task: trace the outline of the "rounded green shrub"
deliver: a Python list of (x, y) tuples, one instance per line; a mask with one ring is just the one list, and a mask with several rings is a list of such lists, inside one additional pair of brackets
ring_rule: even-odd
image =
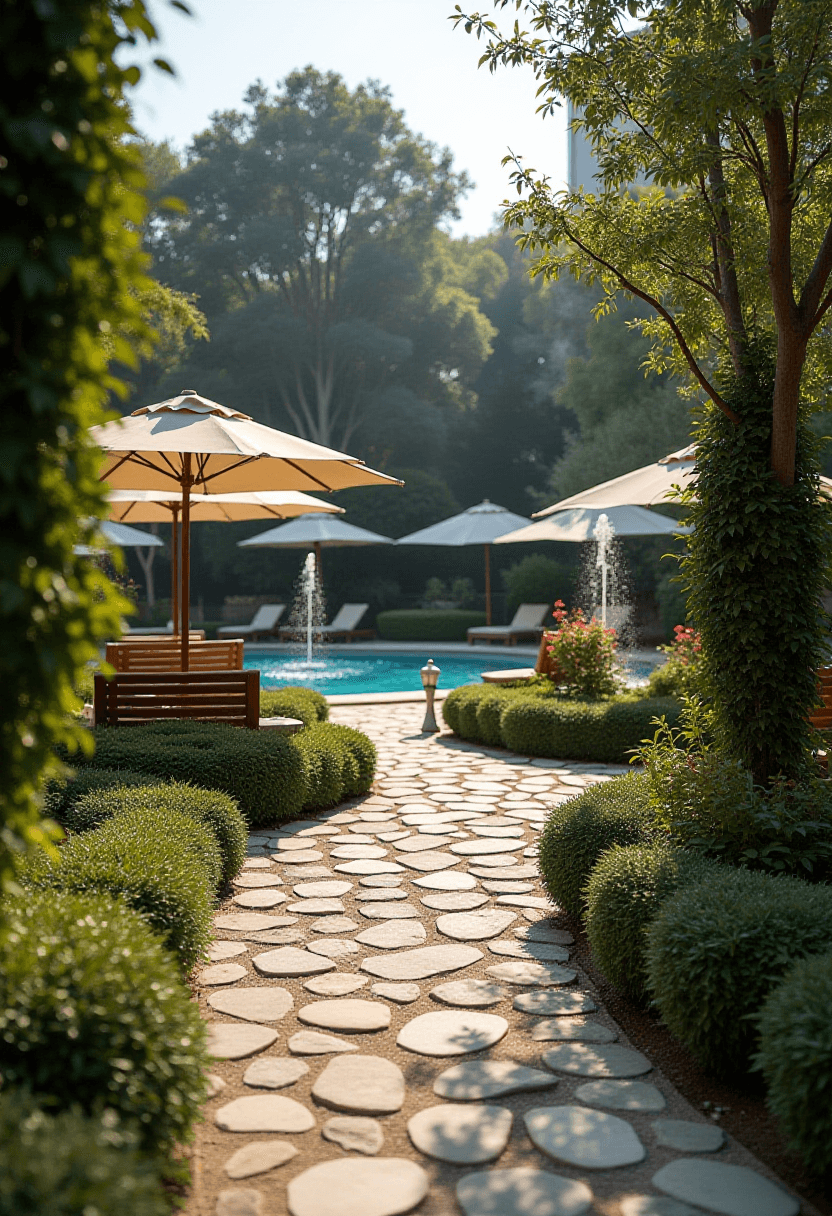
[(361, 732), (349, 727), (330, 723), (319, 723), (291, 737), (292, 743), (304, 758), (307, 778), (307, 792), (304, 809), (322, 809), (333, 805), (345, 798), (365, 792), (371, 787), (376, 765), (376, 750), (371, 740)]
[(542, 880), (551, 898), (573, 915), (580, 915), (584, 905), (584, 888), (592, 870), (601, 855), (612, 846), (649, 843), (655, 838), (646, 777), (629, 774), (594, 786), (582, 794), (553, 807), (549, 814), (539, 842), (539, 863)]
[(646, 964), (649, 990), (668, 1027), (707, 1068), (726, 1074), (746, 1069), (755, 1044), (756, 1030), (752, 1019), (773, 985), (798, 958), (832, 950), (832, 888), (809, 884), (799, 879), (720, 866), (718, 875), (680, 889), (662, 904), (647, 933)]
[(165, 784), (108, 788), (89, 793), (75, 802), (67, 814), (64, 824), (71, 833), (86, 832), (125, 812), (183, 815), (200, 823), (211, 831), (222, 853), (221, 885), (226, 885), (239, 871), (245, 859), (248, 833), (244, 819), (233, 799), (220, 791), (203, 789), (177, 782)]
[(781, 982), (764, 1000), (757, 1022), (761, 1040), (754, 1066), (763, 1073), (768, 1089), (768, 1105), (791, 1141), (812, 1171), (819, 1173), (832, 1169), (832, 953), (805, 958), (786, 971)]
[(646, 932), (664, 900), (681, 886), (701, 880), (716, 871), (717, 864), (661, 841), (649, 844), (623, 846), (615, 845), (602, 853), (591, 872), (584, 892), (586, 932), (595, 960), (610, 981), (633, 1000), (643, 1002), (647, 998), (645, 958)]
[[(464, 685), (450, 691), (442, 704), (442, 715), (445, 722), (454, 733), (464, 739), (479, 741), (478, 728), (476, 718), (476, 707), (482, 695), (484, 685)], [(469, 705), (473, 706), (471, 714), (466, 713)]]
[[(503, 740), (501, 724), (502, 714), (506, 706), (512, 699), (510, 690), (490, 685), (489, 694), (479, 697), (474, 704), (476, 737), (485, 745), (494, 747), (502, 745)], [(464, 711), (467, 721), (470, 711)]]
[(381, 612), (376, 616), (376, 630), (382, 639), (396, 641), (466, 641), (468, 628), (485, 624), (485, 612), (462, 609), (395, 609)]
[(337, 731), (351, 760), (344, 772), (344, 797), (351, 797), (365, 793), (371, 789), (377, 767), (377, 750), (371, 739), (360, 730), (344, 725), (336, 725), (330, 724), (328, 729)]
[(74, 831), (81, 830), (76, 826), (69, 827), (74, 805), (89, 793), (120, 787), (139, 787), (163, 782), (149, 774), (125, 769), (98, 768), (87, 765), (64, 777), (53, 779), (48, 782), (43, 795), (43, 813)]
[(74, 836), (59, 851), (58, 859), (51, 863), (42, 854), (23, 871), (23, 882), (37, 888), (47, 888), (80, 894), (109, 894), (121, 898), (127, 906), (139, 913), (160, 936), (169, 950), (176, 954), (186, 971), (205, 953), (210, 940), (212, 907), (211, 896), (222, 875), (222, 858), (216, 841), (207, 827), (176, 813), (156, 811), (125, 812), (93, 831)]
[(170, 1207), (159, 1180), (157, 1167), (151, 1159), (140, 1154), (138, 1133), (122, 1123), (112, 1109), (90, 1118), (76, 1109), (55, 1114), (45, 1113), (27, 1091), (15, 1089), (0, 1093), (0, 1216), (109, 1216), (124, 1212), (134, 1216), (169, 1216)]
[(517, 753), (546, 757), (612, 763), (625, 763), (643, 740), (654, 733), (653, 719), (664, 715), (672, 726), (678, 721), (680, 706), (675, 700), (643, 699), (624, 697), (595, 701), (585, 701), (563, 697), (518, 696), (503, 708), (500, 720), (503, 745)]
[(260, 714), (265, 717), (290, 717), (301, 720), (307, 726), (327, 720), (329, 715), (329, 707), (326, 697), (318, 691), (300, 686), (289, 686), (275, 690), (260, 691)]
[[(5, 1086), (27, 1088), (51, 1108), (64, 1111), (77, 1106), (89, 1115), (106, 1106), (138, 1126), (144, 1151), (165, 1153), (187, 1139), (205, 1096), (205, 1026), (170, 956), (143, 919), (110, 896), (28, 892), (26, 899), (8, 908), (5, 933), (0, 938), (0, 1070)], [(133, 1212), (129, 1205), (113, 1211)]]

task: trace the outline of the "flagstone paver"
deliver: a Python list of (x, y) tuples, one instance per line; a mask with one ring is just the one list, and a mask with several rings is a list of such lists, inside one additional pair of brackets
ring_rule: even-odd
[[(377, 745), (379, 761), (375, 792), (334, 809), (249, 836), (248, 859), (213, 922), (217, 936), (196, 982), (214, 1056), (206, 1121), (199, 1129), (194, 1191), (186, 1216), (394, 1216), (417, 1209), (422, 1216), (580, 1216), (589, 1211), (619, 1216), (693, 1216), (704, 1211), (733, 1216), (791, 1216), (799, 1206), (751, 1155), (694, 1111), (656, 1070), (642, 1081), (652, 1062), (626, 1044), (587, 977), (568, 962), (572, 937), (539, 880), (536, 845), (549, 806), (625, 769), (521, 757), (451, 738), (420, 735), (421, 705), (387, 705), (334, 708), (330, 718), (364, 729)], [(238, 906), (280, 895), (278, 914)], [(701, 1172), (707, 1164), (729, 1172)]]

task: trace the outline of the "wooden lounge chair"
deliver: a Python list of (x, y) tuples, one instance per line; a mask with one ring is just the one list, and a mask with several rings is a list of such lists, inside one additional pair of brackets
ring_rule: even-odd
[(217, 630), (218, 636), (226, 636), (241, 637), (252, 640), (258, 636), (263, 635), (270, 636), (278, 633), (278, 623), (285, 609), (285, 604), (261, 605), (248, 625), (232, 625), (220, 626)]
[[(324, 639), (331, 640), (337, 637), (343, 637), (345, 643), (359, 638), (375, 638), (375, 629), (360, 629), (356, 627), (370, 606), (366, 603), (344, 603), (339, 610), (331, 624), (314, 627), (314, 637), (318, 640)], [(280, 632), (281, 638), (288, 639), (298, 636), (296, 630), (285, 627)]]
[(486, 641), (490, 643), (494, 641), (516, 645), (518, 640), (527, 637), (535, 639), (539, 636), (543, 626), (543, 622), (550, 610), (550, 604), (520, 604), (511, 623), (505, 626), (478, 626), (467, 629), (467, 639), (469, 644), (479, 641)]
[[(147, 638), (108, 643), (106, 649), (106, 660), (118, 672), (165, 672), (181, 670), (181, 645), (178, 639)], [(243, 640), (238, 638), (231, 640), (208, 641), (192, 639), (189, 648), (189, 666), (192, 671), (240, 670), (243, 666)]]
[(123, 672), (107, 677), (97, 672), (94, 678), (94, 726), (122, 726), (164, 719), (194, 719), (226, 723), (252, 729), (259, 729), (259, 670), (226, 670), (209, 672)]

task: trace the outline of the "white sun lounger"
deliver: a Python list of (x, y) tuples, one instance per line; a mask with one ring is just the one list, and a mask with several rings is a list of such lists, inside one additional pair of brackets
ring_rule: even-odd
[(217, 635), (227, 635), (251, 639), (260, 634), (270, 635), (277, 632), (278, 623), (285, 609), (285, 604), (270, 604), (260, 606), (248, 625), (227, 625), (217, 628)]
[(491, 642), (497, 641), (514, 645), (523, 637), (537, 638), (542, 628), (543, 622), (550, 610), (550, 604), (520, 604), (511, 623), (504, 626), (478, 626), (467, 629), (467, 638), (469, 645), (479, 640)]

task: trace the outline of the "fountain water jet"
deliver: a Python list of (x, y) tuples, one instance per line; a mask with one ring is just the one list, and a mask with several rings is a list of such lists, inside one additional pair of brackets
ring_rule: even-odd
[(298, 676), (302, 676), (305, 670), (309, 672), (324, 664), (315, 661), (315, 653), (320, 651), (323, 641), (322, 628), (325, 622), (325, 604), (319, 571), (314, 551), (306, 556), (298, 578), (288, 625), (292, 641), (305, 661), (293, 665)]

